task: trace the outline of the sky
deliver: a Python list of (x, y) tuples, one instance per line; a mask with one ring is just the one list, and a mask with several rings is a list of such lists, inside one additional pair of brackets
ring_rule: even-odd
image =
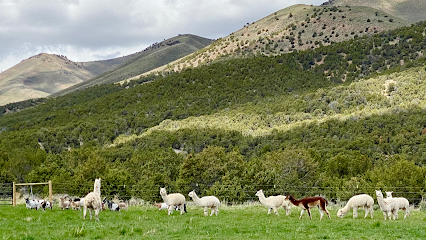
[(36, 54), (45, 53), (64, 55), (73, 61), (79, 62), (109, 59), (131, 54), (142, 50), (154, 43), (182, 34), (192, 34), (207, 38), (214, 39), (226, 36), (240, 29), (247, 23), (254, 22), (279, 10), (295, 4), (319, 5), (327, 0), (180, 0), (0, 0), (0, 71), (3, 71)]

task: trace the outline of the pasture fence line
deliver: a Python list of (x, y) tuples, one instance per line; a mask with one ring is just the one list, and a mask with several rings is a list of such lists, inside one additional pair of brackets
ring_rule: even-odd
[[(359, 186), (349, 187), (327, 187), (307, 186), (285, 185), (242, 185), (224, 184), (204, 185), (200, 184), (192, 185), (181, 185), (177, 184), (168, 186), (162, 185), (153, 185), (135, 184), (131, 185), (109, 184), (101, 184), (101, 196), (113, 199), (112, 198), (116, 197), (123, 200), (127, 200), (131, 198), (138, 198), (148, 202), (161, 201), (161, 197), (159, 193), (160, 187), (166, 187), (167, 193), (180, 192), (186, 196), (188, 190), (195, 190), (202, 195), (217, 195), (220, 200), (224, 200), (230, 202), (240, 202), (258, 200), (255, 194), (259, 189), (263, 189), (266, 195), (286, 195), (291, 194), (297, 197), (302, 197), (310, 195), (319, 195), (325, 197), (330, 201), (335, 203), (347, 200), (354, 195), (364, 193), (375, 197), (375, 190), (389, 191), (393, 191), (394, 197), (405, 197), (413, 204), (418, 205), (421, 201), (426, 199), (425, 187), (413, 187), (409, 186), (403, 187), (394, 187), (390, 186), (376, 187)], [(55, 193), (69, 194), (70, 196), (83, 197), (94, 189), (91, 185), (75, 185), (63, 183), (54, 183), (55, 187)], [(238, 195), (232, 195), (234, 191), (238, 191)], [(78, 189), (78, 192), (73, 192), (72, 189)]]
[(15, 206), (16, 206), (16, 202), (17, 198), (16, 193), (16, 187), (19, 186), (30, 186), (32, 189), (32, 186), (41, 185), (48, 185), (49, 189), (48, 192), (49, 196), (49, 200), (51, 203), (53, 199), (53, 195), (52, 182), (50, 179), (48, 182), (38, 183), (17, 183), (13, 182), (13, 188), (12, 201), (12, 205)]
[(12, 187), (12, 183), (0, 183), (0, 205), (12, 205), (13, 191)]

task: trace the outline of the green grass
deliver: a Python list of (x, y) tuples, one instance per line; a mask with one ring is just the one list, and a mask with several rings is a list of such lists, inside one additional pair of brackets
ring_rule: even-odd
[[(402, 212), (400, 212), (400, 219), (395, 221), (384, 221), (381, 211), (376, 211), (373, 219), (360, 217), (353, 220), (351, 213), (342, 219), (336, 217), (337, 209), (330, 209), (331, 220), (327, 219), (319, 220), (319, 213), (315, 208), (312, 212), (313, 220), (309, 220), (306, 214), (301, 220), (297, 219), (301, 210), (293, 207), (291, 216), (285, 216), (284, 210), (280, 209), (281, 216), (266, 215), (267, 210), (261, 206), (252, 206), (222, 207), (218, 217), (204, 217), (201, 208), (189, 207), (188, 213), (182, 216), (175, 212), (172, 216), (168, 216), (166, 211), (160, 211), (152, 206), (132, 207), (127, 211), (117, 212), (104, 211), (99, 214), (100, 221), (82, 220), (82, 211), (62, 211), (58, 209), (42, 211), (28, 210), (22, 205), (14, 208), (7, 206), (0, 207), (0, 239), (68, 239), (72, 238), (85, 239), (221, 239), (376, 239), (422, 239), (426, 234), (424, 226), (426, 219), (426, 213), (418, 211), (413, 211), (410, 217), (404, 220)], [(359, 216), (363, 216), (363, 211), (359, 211)]]

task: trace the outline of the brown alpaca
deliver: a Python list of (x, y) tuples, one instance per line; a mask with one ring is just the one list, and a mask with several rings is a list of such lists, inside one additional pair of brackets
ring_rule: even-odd
[(86, 216), (87, 209), (89, 209), (90, 213), (90, 221), (92, 218), (92, 211), (94, 211), (95, 215), (95, 219), (99, 221), (98, 215), (102, 207), (102, 203), (100, 195), (101, 181), (100, 177), (99, 179), (95, 179), (94, 187), (94, 191), (87, 194), (84, 201), (83, 214), (84, 220)]
[(325, 213), (322, 212), (326, 212), (327, 215), (330, 220), (330, 215), (326, 207), (328, 205), (328, 201), (325, 198), (321, 197), (306, 197), (302, 199), (298, 200), (293, 197), (292, 195), (288, 195), (287, 197), (290, 202), (294, 205), (299, 207), (302, 209), (299, 218), (300, 220), (305, 210), (307, 210), (308, 213), (311, 220), (312, 220), (312, 218), (310, 212), (310, 208), (314, 207), (318, 207), (320, 214), (320, 221)]

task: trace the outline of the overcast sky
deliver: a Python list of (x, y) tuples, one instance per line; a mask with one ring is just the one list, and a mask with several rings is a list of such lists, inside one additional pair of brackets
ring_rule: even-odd
[(326, 0), (0, 0), (0, 70), (4, 71), (23, 60), (39, 53), (53, 53), (67, 56), (72, 61), (88, 61), (108, 59), (134, 53), (142, 50), (153, 43), (181, 34), (192, 34), (213, 39), (224, 37), (231, 33), (240, 29), (248, 22), (254, 22), (276, 11), (295, 4), (319, 5)]

